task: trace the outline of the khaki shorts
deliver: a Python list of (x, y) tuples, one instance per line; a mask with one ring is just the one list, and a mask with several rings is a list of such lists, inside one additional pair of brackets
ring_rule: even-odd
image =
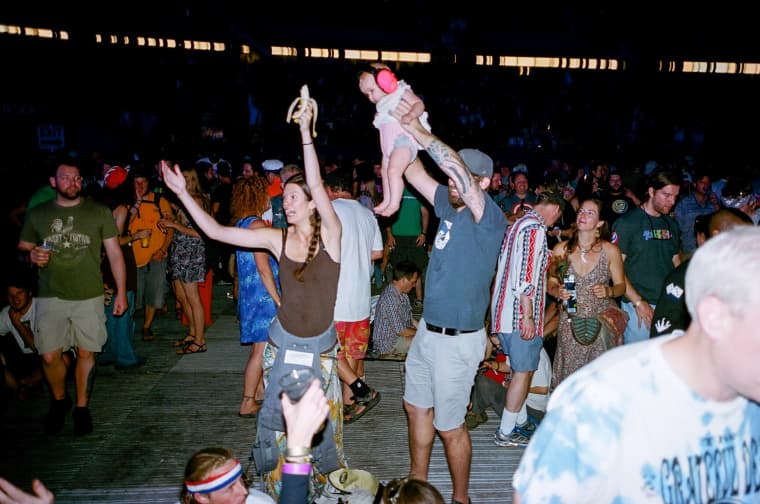
[(37, 298), (37, 330), (34, 336), (36, 346), (40, 354), (48, 353), (60, 349), (64, 351), (74, 347), (92, 352), (100, 352), (107, 339), (105, 310), (104, 309), (104, 296), (99, 296), (90, 299), (73, 301), (56, 298)]
[(398, 354), (407, 354), (412, 341), (412, 337), (397, 336), (397, 338), (392, 350), (391, 349), (391, 353)]
[(463, 425), (479, 364), (484, 359), (486, 344), (485, 329), (455, 336), (450, 336), (428, 331), (423, 319), (420, 323), (416, 334), (412, 340), (406, 360), (405, 388), (403, 397), (406, 402), (420, 408), (433, 408), (434, 412), (433, 425), (439, 431), (449, 431)]

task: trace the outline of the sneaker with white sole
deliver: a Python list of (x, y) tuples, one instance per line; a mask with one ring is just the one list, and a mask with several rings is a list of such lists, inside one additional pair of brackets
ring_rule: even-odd
[(505, 435), (498, 427), (494, 435), (494, 442), (497, 446), (504, 447), (526, 447), (530, 441), (530, 437), (526, 436), (518, 430), (517, 425), (510, 433)]
[(516, 430), (529, 439), (531, 438), (537, 427), (537, 423), (531, 422), (529, 418), (527, 421), (522, 424), (515, 425), (515, 430)]

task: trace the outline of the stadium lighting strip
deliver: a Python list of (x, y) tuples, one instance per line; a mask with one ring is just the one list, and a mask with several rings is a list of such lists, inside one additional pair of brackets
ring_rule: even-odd
[(697, 61), (664, 61), (660, 60), (658, 69), (662, 72), (701, 73), (730, 74), (735, 74), (756, 75), (760, 74), (760, 64), (747, 62), (719, 62)]
[[(519, 69), (520, 75), (529, 75), (532, 68), (615, 71), (626, 69), (625, 61), (614, 59), (596, 58), (474, 55), (474, 63), (478, 66), (495, 66)], [(295, 47), (271, 46), (270, 55), (289, 58), (302, 56), (307, 58), (340, 59), (370, 61), (380, 61), (411, 63), (431, 63), (431, 54), (426, 52), (410, 52), (308, 47), (300, 49)], [(222, 42), (195, 40), (186, 40), (178, 41), (172, 38), (107, 34), (95, 34), (95, 43), (101, 44), (161, 48), (211, 52), (226, 52), (227, 44)], [(695, 73), (760, 75), (760, 63), (743, 62), (689, 61), (659, 60), (658, 71), (668, 73)], [(68, 31), (45, 28), (0, 24), (0, 35), (7, 35), (66, 41), (71, 39)], [(249, 45), (240, 45), (240, 54), (250, 59), (252, 52)]]

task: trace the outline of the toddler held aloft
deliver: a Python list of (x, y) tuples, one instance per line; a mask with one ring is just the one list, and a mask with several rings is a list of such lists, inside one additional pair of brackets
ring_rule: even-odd
[[(370, 68), (359, 72), (359, 90), (377, 107), (373, 125), (379, 130), (382, 155), (381, 168), (383, 192), (383, 201), (374, 208), (375, 213), (387, 217), (398, 211), (403, 193), (403, 174), (407, 167), (417, 159), (417, 152), (420, 146), (409, 133), (404, 130), (401, 123), (408, 124), (418, 117), (425, 128), (430, 130), (423, 102), (402, 79), (398, 81), (387, 65), (380, 63), (372, 63)], [(402, 100), (410, 105), (410, 110), (399, 119), (392, 117), (391, 113)]]

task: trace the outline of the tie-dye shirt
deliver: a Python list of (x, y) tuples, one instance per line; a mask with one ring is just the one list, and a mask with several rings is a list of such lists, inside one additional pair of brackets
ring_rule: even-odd
[(570, 376), (552, 394), (547, 413), (524, 453), (512, 484), (524, 503), (570, 502), (575, 503), (702, 503), (710, 502), (739, 503), (760, 502), (760, 404), (740, 398), (724, 402), (706, 400), (690, 388), (672, 369), (662, 355), (662, 344), (684, 333), (676, 330), (672, 335), (613, 349)]

